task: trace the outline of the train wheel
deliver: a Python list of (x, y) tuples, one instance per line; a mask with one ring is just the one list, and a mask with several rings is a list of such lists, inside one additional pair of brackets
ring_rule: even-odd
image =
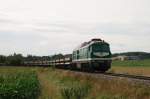
[(86, 72), (87, 72), (87, 64), (86, 63), (82, 63), (81, 66), (81, 71)]
[(70, 67), (71, 70), (76, 70), (77, 69), (76, 64), (77, 63), (72, 63)]
[(94, 71), (94, 69), (92, 65), (93, 65), (90, 61), (88, 64), (88, 72), (89, 72), (93, 73)]

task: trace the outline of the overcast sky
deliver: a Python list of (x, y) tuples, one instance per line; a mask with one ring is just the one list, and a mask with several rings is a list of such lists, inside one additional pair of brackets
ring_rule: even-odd
[(110, 43), (112, 53), (120, 52), (135, 51), (143, 51), (150, 52), (150, 0), (0, 0), (0, 54), (7, 55), (11, 54), (15, 52), (17, 53), (21, 53), (25, 55), (29, 54), (38, 55), (50, 55), (60, 53), (71, 53), (73, 49), (81, 43), (89, 40), (92, 38), (101, 38)]

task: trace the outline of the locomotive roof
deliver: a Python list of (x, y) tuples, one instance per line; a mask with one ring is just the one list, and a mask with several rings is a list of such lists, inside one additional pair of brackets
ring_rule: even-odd
[(93, 39), (88, 42), (85, 42), (80, 45), (76, 48), (75, 47), (74, 51), (84, 47), (92, 44), (98, 42), (103, 42), (108, 43), (103, 40), (96, 38)]

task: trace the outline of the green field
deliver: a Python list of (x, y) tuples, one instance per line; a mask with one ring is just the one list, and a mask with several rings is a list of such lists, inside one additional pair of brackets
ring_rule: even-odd
[(10, 71), (6, 69), (6, 71), (2, 69), (1, 68), (0, 77), (0, 99), (37, 99), (40, 89), (39, 90), (40, 86), (36, 73), (31, 71), (24, 71), (20, 72), (16, 69), (15, 71), (11, 71), (10, 69)]
[(137, 75), (150, 76), (150, 59), (147, 59), (143, 60), (130, 60), (120, 61), (118, 60), (112, 61), (112, 66), (110, 70), (109, 71), (109, 72), (118, 73), (133, 74)]
[[(1, 95), (0, 99), (149, 99), (150, 97), (150, 88), (144, 85), (137, 84), (133, 85), (124, 79), (113, 79), (109, 80), (104, 78), (100, 79), (94, 78), (90, 76), (86, 76), (81, 74), (76, 74), (72, 72), (65, 70), (61, 70), (49, 68), (33, 67), (10, 67), (2, 66), (4, 67), (0, 67), (0, 71), (1, 79), (0, 86), (1, 84), (0, 95)], [(40, 88), (39, 86), (40, 83)], [(2, 98), (5, 97), (7, 98)]]
[(140, 66), (143, 67), (150, 67), (150, 59), (147, 59), (143, 60), (128, 60), (122, 61), (116, 60), (112, 61), (112, 66), (123, 66), (136, 67)]

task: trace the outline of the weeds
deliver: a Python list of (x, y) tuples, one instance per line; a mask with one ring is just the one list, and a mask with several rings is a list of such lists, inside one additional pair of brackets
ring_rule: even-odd
[(90, 88), (91, 86), (87, 84), (80, 86), (79, 85), (77, 86), (78, 85), (70, 87), (65, 87), (61, 89), (61, 94), (63, 98), (64, 99), (84, 99), (88, 94), (90, 90)]

